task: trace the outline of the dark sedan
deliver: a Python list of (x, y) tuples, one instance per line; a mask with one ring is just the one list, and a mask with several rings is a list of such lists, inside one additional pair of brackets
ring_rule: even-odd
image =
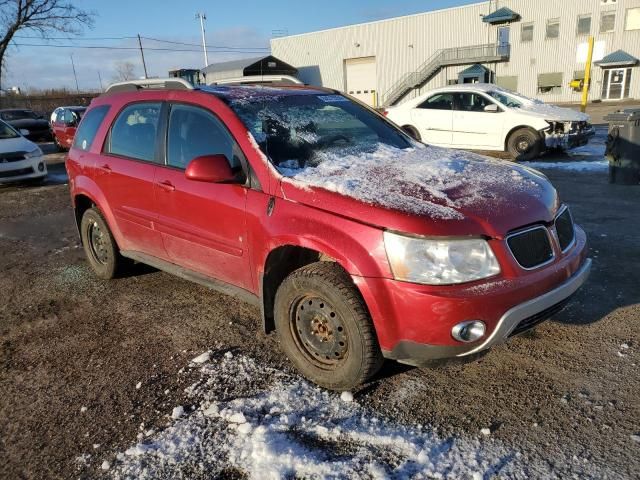
[(36, 141), (48, 141), (52, 140), (52, 135), (49, 123), (40, 115), (31, 110), (25, 109), (5, 109), (0, 111), (0, 118), (11, 125), (18, 130), (26, 130), (29, 132), (26, 136), (29, 140)]

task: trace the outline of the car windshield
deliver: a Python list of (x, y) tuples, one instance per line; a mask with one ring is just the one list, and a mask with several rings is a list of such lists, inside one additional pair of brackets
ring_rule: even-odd
[(495, 90), (487, 92), (490, 96), (497, 100), (504, 105), (508, 107), (517, 108), (521, 107), (523, 104), (523, 102), (517, 99), (516, 96), (499, 91)]
[(0, 122), (0, 139), (10, 139), (17, 138), (20, 136), (12, 127), (1, 121)]
[(390, 124), (362, 106), (340, 95), (334, 94), (323, 94), (311, 95), (299, 95), (265, 96), (252, 101), (231, 99), (230, 104), (252, 134), (262, 151), (283, 174), (311, 165), (318, 165), (329, 156), (342, 156), (375, 150), (381, 144), (403, 149), (411, 147), (410, 140)]
[(7, 111), (0, 113), (0, 116), (3, 120), (8, 121), (27, 119), (39, 119), (38, 115), (35, 112), (27, 110), (10, 110), (12, 111)]

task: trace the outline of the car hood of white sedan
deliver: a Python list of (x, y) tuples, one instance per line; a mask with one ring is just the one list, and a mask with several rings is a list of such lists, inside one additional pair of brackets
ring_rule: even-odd
[(19, 137), (15, 138), (5, 139), (0, 139), (0, 153), (25, 152), (31, 152), (37, 148), (37, 145), (27, 139), (23, 137)]
[(529, 114), (547, 120), (563, 122), (569, 121), (574, 122), (584, 121), (587, 122), (591, 119), (589, 116), (583, 113), (567, 108), (560, 107), (543, 103), (532, 102), (528, 103), (525, 103), (520, 107), (512, 109), (514, 110)]

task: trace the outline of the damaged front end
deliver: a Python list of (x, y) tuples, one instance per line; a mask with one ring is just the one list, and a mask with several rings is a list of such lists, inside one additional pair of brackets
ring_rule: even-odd
[(595, 129), (588, 121), (553, 121), (547, 120), (549, 127), (540, 132), (545, 141), (545, 145), (547, 149), (558, 149), (567, 150), (586, 145), (591, 137), (595, 136)]

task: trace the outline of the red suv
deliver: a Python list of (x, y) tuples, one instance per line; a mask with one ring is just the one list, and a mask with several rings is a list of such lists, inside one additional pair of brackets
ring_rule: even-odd
[(177, 79), (118, 83), (92, 102), (81, 123), (66, 162), (72, 201), (85, 252), (96, 275), (110, 280), (132, 259), (242, 298), (261, 306), (264, 332), (277, 331), (283, 350), (302, 375), (330, 389), (348, 389), (370, 378), (386, 358), (419, 366), (432, 359), (467, 356), (484, 350), (530, 328), (557, 312), (585, 281), (590, 269), (585, 235), (544, 175), (525, 167), (464, 152), (436, 148), (417, 143), (378, 113), (335, 91), (306, 86), (270, 87), (246, 86), (193, 87)]

